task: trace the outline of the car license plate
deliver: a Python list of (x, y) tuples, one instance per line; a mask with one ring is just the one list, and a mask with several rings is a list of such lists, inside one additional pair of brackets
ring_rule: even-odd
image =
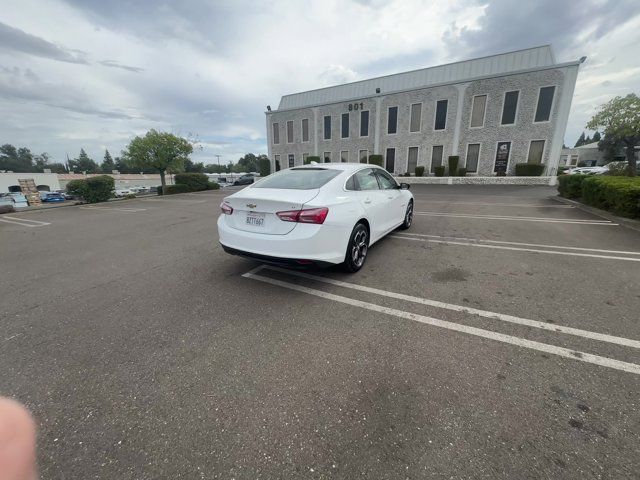
[(257, 227), (264, 227), (265, 215), (264, 213), (248, 212), (246, 218), (246, 224)]

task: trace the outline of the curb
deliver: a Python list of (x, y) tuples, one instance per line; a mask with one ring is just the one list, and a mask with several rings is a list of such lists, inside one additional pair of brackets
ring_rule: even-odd
[(623, 226), (640, 232), (640, 221), (638, 220), (617, 216), (600, 209), (586, 205), (578, 201), (573, 200), (558, 196), (549, 196), (548, 198), (557, 202), (574, 206), (583, 211), (617, 223)]

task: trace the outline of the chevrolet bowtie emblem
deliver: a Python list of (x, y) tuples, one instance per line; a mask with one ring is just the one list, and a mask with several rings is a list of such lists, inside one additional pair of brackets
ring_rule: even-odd
[(255, 204), (247, 204), (246, 206), (251, 209), (253, 209), (257, 207), (257, 205)]

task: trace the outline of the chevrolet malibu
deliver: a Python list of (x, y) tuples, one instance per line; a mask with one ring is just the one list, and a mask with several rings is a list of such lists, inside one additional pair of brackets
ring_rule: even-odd
[(373, 165), (338, 163), (332, 164), (314, 164), (290, 168), (268, 176), (224, 199), (220, 207), (222, 212), (217, 223), (220, 243), (227, 253), (249, 257), (268, 263), (295, 265), (317, 265), (324, 266), (342, 264), (347, 271), (356, 272), (363, 266), (370, 246), (396, 228), (408, 229), (411, 225), (413, 214), (413, 197), (407, 184), (400, 184), (382, 168)]

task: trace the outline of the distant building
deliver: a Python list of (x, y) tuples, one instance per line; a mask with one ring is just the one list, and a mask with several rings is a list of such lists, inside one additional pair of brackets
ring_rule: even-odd
[[(605, 152), (598, 150), (598, 142), (594, 142), (573, 148), (562, 148), (559, 166), (599, 166), (604, 165), (608, 162), (605, 156)], [(616, 161), (626, 161), (624, 149), (622, 147), (613, 159)], [(636, 160), (640, 159), (640, 147), (635, 147), (635, 156)]]
[(57, 174), (47, 173), (14, 173), (0, 172), (0, 193), (17, 192), (21, 192), (20, 180), (33, 180), (38, 190), (47, 191), (53, 191), (61, 189)]
[(266, 116), (269, 156), (274, 170), (303, 164), (307, 156), (317, 156), (326, 162), (366, 162), (370, 154), (381, 154), (387, 171), (397, 174), (414, 171), (416, 166), (425, 166), (425, 174), (433, 173), (437, 166), (446, 165), (449, 155), (460, 155), (459, 167), (465, 167), (471, 175), (494, 175), (501, 170), (513, 175), (517, 163), (543, 163), (547, 174), (553, 175), (557, 169), (579, 66), (584, 59), (558, 64), (551, 49), (548, 45), (381, 77), (283, 96), (277, 110), (267, 109)]

